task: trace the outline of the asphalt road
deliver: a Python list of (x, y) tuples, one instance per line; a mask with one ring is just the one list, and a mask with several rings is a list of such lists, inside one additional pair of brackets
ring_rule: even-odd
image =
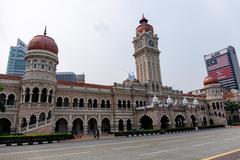
[(104, 139), (73, 142), (62, 142), (53, 144), (49, 144), (25, 146), (18, 146), (0, 147), (0, 160), (197, 160), (240, 148), (240, 128), (228, 128), (224, 129), (209, 130), (202, 132), (191, 132), (150, 136), (134, 137), (125, 137), (109, 139)]

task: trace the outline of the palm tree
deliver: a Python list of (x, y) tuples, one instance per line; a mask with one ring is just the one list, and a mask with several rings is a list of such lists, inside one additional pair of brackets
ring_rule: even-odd
[(240, 103), (235, 101), (229, 101), (229, 100), (225, 102), (226, 108), (226, 110), (230, 112), (232, 116), (235, 111), (237, 114), (237, 118), (238, 116), (237, 121), (239, 121), (239, 114), (238, 110), (240, 107), (239, 108), (240, 104)]
[[(4, 104), (0, 101), (0, 112), (5, 112), (5, 108)], [(0, 87), (0, 92), (3, 91), (4, 88), (1, 86)]]

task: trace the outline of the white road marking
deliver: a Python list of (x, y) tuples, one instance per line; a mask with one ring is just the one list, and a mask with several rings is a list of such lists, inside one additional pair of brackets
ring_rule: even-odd
[(144, 144), (146, 145), (142, 145), (128, 146), (122, 147), (114, 148), (111, 150), (121, 150), (135, 148), (139, 148), (143, 147), (150, 146), (149, 144)]
[(173, 151), (179, 150), (179, 148), (172, 148), (174, 149), (162, 150), (154, 152), (146, 153), (140, 154), (138, 155), (142, 157), (143, 156), (147, 156), (156, 154), (168, 152)]
[(90, 152), (91, 151), (89, 151), (85, 152), (76, 153), (62, 154), (58, 155), (60, 154), (56, 155), (46, 156), (37, 157), (31, 158), (28, 159), (30, 160), (35, 160), (42, 159), (46, 159), (58, 157), (67, 156), (77, 155), (86, 154)]
[(173, 141), (162, 142), (165, 144), (173, 143), (178, 142), (186, 141), (186, 139), (182, 139)]
[(224, 141), (236, 139), (240, 138), (238, 135), (237, 137), (235, 137), (225, 138)]
[(201, 143), (193, 145), (191, 146), (194, 147), (201, 146), (211, 144), (217, 143), (214, 141), (210, 141), (212, 142)]

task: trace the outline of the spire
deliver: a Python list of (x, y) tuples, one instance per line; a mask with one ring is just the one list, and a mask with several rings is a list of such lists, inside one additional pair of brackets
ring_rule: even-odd
[(47, 35), (47, 31), (45, 30), (47, 30), (47, 26), (45, 25), (44, 33), (45, 37)]
[(139, 22), (140, 24), (145, 23), (149, 22), (148, 21), (145, 17), (143, 13), (142, 16), (142, 17), (140, 21)]

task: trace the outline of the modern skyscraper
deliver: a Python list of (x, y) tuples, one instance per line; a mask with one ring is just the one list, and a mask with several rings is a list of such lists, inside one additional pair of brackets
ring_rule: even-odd
[(72, 82), (76, 82), (77, 81), (77, 77), (75, 73), (71, 72), (57, 72), (56, 75), (56, 79), (59, 80)]
[(24, 59), (27, 51), (27, 46), (24, 42), (19, 39), (17, 41), (17, 45), (15, 46), (11, 46), (10, 49), (9, 55), (7, 68), (6, 73), (6, 74), (15, 75), (20, 75), (20, 76), (24, 75), (25, 71), (25, 69), (26, 63)]
[(205, 61), (208, 74), (208, 75), (212, 76), (217, 77), (217, 78), (222, 86), (229, 89), (240, 89), (240, 72), (239, 65), (236, 53), (234, 47), (230, 46), (228, 46), (228, 47), (215, 52), (204, 56)]

